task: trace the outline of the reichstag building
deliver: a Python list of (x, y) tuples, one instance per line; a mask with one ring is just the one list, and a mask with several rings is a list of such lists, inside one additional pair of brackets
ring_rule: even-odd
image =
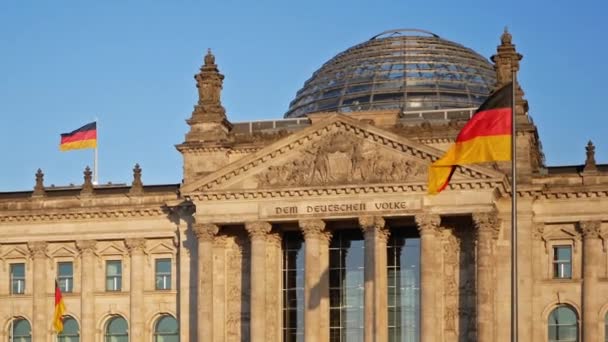
[[(134, 167), (132, 185), (93, 185), (90, 169), (85, 170), (83, 185), (66, 187), (45, 185), (42, 170), (32, 177), (33, 191), (0, 192), (0, 340), (45, 342), (236, 341), (366, 341), (458, 341), (505, 342), (510, 340), (510, 258), (511, 210), (510, 163), (492, 163), (457, 167), (448, 189), (435, 196), (427, 195), (427, 169), (454, 141), (460, 129), (492, 91), (511, 81), (522, 59), (508, 32), (497, 34), (497, 52), (489, 59), (462, 45), (421, 30), (388, 30), (344, 51), (323, 64), (299, 89), (282, 120), (231, 122), (221, 102), (223, 78), (214, 55), (209, 50), (195, 79), (199, 97), (184, 129), (186, 138), (175, 137), (177, 151), (183, 156), (183, 180), (180, 184), (143, 185), (140, 166)], [(523, 85), (517, 84), (515, 99), (518, 157), (519, 341), (608, 341), (608, 166), (595, 164), (593, 143), (581, 147), (581, 165), (545, 166), (540, 137), (529, 113)], [(57, 337), (52, 330), (55, 278), (61, 287), (67, 308), (64, 331)]]

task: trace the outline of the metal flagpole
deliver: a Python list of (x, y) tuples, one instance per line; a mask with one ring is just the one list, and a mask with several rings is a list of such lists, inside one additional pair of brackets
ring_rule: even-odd
[[(96, 139), (96, 146), (94, 150), (94, 159), (93, 178), (93, 183), (94, 185), (98, 185), (98, 136)], [(96, 128), (96, 135), (98, 131), (99, 133), (98, 126), (98, 120), (99, 119), (95, 118)]]
[(512, 202), (512, 212), (511, 219), (512, 223), (511, 234), (511, 311), (511, 342), (518, 342), (518, 294), (517, 261), (517, 179), (516, 164), (517, 160), (516, 139), (516, 119), (515, 115), (516, 85), (516, 72), (513, 70), (512, 77), (512, 110), (511, 115), (512, 121), (511, 164), (511, 180)]

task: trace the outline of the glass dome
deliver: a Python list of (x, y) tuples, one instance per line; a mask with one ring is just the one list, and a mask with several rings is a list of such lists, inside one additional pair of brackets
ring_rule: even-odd
[(388, 30), (375, 36), (369, 40), (346, 50), (328, 61), (307, 80), (291, 103), (285, 117), (290, 118), (301, 117), (313, 112), (328, 111), (350, 112), (367, 110), (400, 109), (404, 111), (445, 109), (477, 107), (484, 101), (495, 85), (495, 73), (492, 65), (488, 60), (472, 50), (461, 45), (441, 38), (430, 32), (414, 29)]

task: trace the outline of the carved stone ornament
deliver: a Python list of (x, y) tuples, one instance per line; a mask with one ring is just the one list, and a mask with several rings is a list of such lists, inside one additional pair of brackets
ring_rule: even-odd
[(269, 222), (263, 221), (257, 221), (253, 222), (249, 222), (245, 223), (245, 228), (249, 234), (251, 239), (256, 239), (258, 238), (265, 239), (268, 233), (270, 233), (272, 226)]
[(305, 240), (314, 239), (321, 239), (325, 228), (325, 221), (318, 219), (310, 219), (306, 220), (299, 220), (299, 226), (304, 236)]
[(581, 232), (583, 239), (595, 239), (600, 238), (601, 232), (601, 221), (583, 221), (579, 223), (579, 228)]
[(97, 241), (95, 240), (78, 240), (77, 242), (76, 240), (76, 245), (80, 252), (84, 254), (87, 253), (95, 253), (96, 249)]
[(142, 174), (142, 170), (139, 165), (140, 164), (136, 164), (133, 170), (133, 181), (129, 193), (133, 195), (143, 194), (143, 183), (141, 178)]
[(46, 242), (42, 241), (37, 241), (33, 242), (28, 242), (27, 244), (28, 248), (30, 251), (32, 258), (41, 258), (46, 257), (47, 249), (48, 244)]
[(267, 234), (266, 239), (267, 243), (272, 246), (278, 247), (279, 248), (281, 247), (282, 239), (280, 234), (276, 232), (272, 232), (272, 233)]
[(597, 169), (595, 157), (595, 147), (591, 140), (589, 141), (586, 147), (586, 159), (583, 171), (586, 172), (593, 171), (597, 171)]
[(360, 216), (358, 219), (361, 228), (364, 234), (366, 234), (369, 232), (374, 232), (379, 239), (385, 242), (387, 241), (390, 234), (390, 232), (386, 227), (385, 221), (383, 217), (379, 216)]
[(217, 225), (208, 223), (195, 223), (193, 226), (193, 231), (197, 237), (199, 241), (212, 241), (219, 231), (219, 227)]
[(138, 253), (142, 253), (145, 251), (146, 241), (144, 238), (128, 238), (130, 239), (125, 239), (125, 245), (131, 254)]
[(89, 166), (87, 166), (83, 172), (84, 176), (84, 182), (81, 191), (81, 195), (89, 195), (93, 194), (92, 173), (92, 172)]
[(295, 158), (283, 165), (272, 165), (256, 177), (261, 186), (330, 185), (351, 184), (360, 182), (371, 183), (426, 181), (427, 165), (419, 161), (397, 153), (392, 153), (369, 141), (349, 133), (339, 131), (324, 137), (307, 148), (303, 149)]
[(36, 175), (35, 174), (36, 180), (34, 190), (32, 194), (33, 197), (40, 197), (45, 195), (44, 182), (44, 175), (41, 169), (38, 169)]
[(500, 230), (500, 227), (497, 213), (494, 211), (489, 212), (473, 213), (473, 221), (476, 227), (476, 232), (478, 236), (482, 234), (491, 234), (492, 238), (497, 238)]
[(440, 224), (441, 220), (439, 215), (426, 213), (415, 215), (415, 219), (417, 226), (420, 235), (435, 234), (439, 232), (440, 228)]

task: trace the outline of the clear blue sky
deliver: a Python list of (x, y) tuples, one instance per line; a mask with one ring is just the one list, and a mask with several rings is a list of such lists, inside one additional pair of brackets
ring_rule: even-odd
[(608, 56), (608, 2), (604, 0), (584, 1), (543, 0), (511, 1), (406, 1), (369, 0), (243, 1), (148, 0), (144, 1), (42, 1), (1, 0), (0, 10), (0, 191), (32, 190), (36, 168), (44, 169), (46, 185), (81, 184), (83, 167), (92, 164), (93, 150), (58, 152), (59, 136), (99, 117), (100, 182), (131, 183), (133, 164), (142, 164), (144, 184), (180, 183), (182, 171), (181, 156), (173, 146), (183, 141), (188, 128), (184, 120), (190, 116), (197, 94), (193, 78), (208, 47), (213, 49), (221, 71), (225, 76), (223, 102), (231, 121), (240, 121), (281, 118), (296, 92), (317, 68), (340, 51), (391, 28), (422, 28), (471, 48), (488, 57), (494, 53), (504, 26), (508, 26), (519, 52), (524, 55), (519, 76), (543, 143), (548, 165), (581, 164), (584, 160), (584, 147), (589, 138), (595, 142), (598, 163), (608, 163), (608, 108), (606, 104), (608, 72), (605, 61)]

